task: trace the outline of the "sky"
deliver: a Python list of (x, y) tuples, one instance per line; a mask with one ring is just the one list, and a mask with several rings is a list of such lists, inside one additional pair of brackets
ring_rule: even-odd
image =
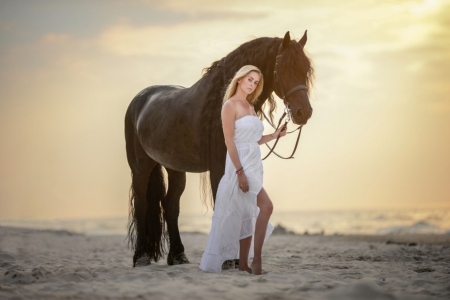
[[(126, 159), (123, 121), (128, 104), (139, 91), (148, 86), (159, 84), (174, 84), (189, 87), (199, 80), (203, 69), (244, 43), (258, 37), (283, 37), (287, 30), (297, 41), (308, 29), (308, 40), (305, 49), (313, 62), (316, 76), (311, 98), (314, 114), (303, 130), (301, 141), (294, 160), (282, 160), (272, 157), (265, 161), (264, 186), (278, 211), (450, 208), (450, 1), (371, 1), (367, 0), (271, 1), (202, 1), (48, 1), (0, 0), (0, 219), (70, 219), (119, 217), (128, 215), (128, 195), (131, 179)], [(208, 210), (199, 199), (199, 174), (188, 174), (187, 188), (181, 199), (181, 214), (204, 213)], [(279, 152), (289, 154), (296, 138), (289, 137), (279, 141)], [(282, 104), (278, 98), (280, 116)], [(266, 134), (271, 132), (266, 123)]]

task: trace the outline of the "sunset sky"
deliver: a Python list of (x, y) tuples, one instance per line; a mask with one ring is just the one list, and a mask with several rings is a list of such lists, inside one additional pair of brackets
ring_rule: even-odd
[[(59, 219), (127, 216), (128, 212), (128, 195), (131, 179), (125, 152), (123, 120), (128, 105), (134, 96), (145, 87), (157, 84), (175, 84), (189, 87), (200, 78), (202, 69), (226, 55), (243, 43), (258, 37), (283, 37), (287, 30), (297, 40), (308, 30), (307, 52), (312, 59), (316, 73), (315, 87), (310, 97), (315, 114), (304, 128), (295, 160), (285, 161), (272, 157), (265, 161), (264, 185), (275, 205), (275, 211), (450, 208), (450, 1), (370, 1), (366, 0), (272, 1), (202, 1), (10, 1), (0, 0), (0, 219)], [(199, 197), (198, 174), (189, 174), (187, 186), (181, 202), (182, 213), (201, 213), (206, 211)], [(279, 153), (288, 154), (294, 145), (295, 137), (280, 140)]]

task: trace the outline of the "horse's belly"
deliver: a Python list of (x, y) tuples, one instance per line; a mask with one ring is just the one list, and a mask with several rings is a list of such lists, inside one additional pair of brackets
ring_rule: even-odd
[(185, 138), (181, 138), (173, 136), (164, 140), (148, 140), (143, 142), (144, 149), (149, 156), (154, 160), (165, 167), (174, 170), (182, 172), (205, 172), (206, 170), (200, 157), (199, 152), (199, 148), (194, 146), (191, 139), (189, 142)]
[(196, 132), (188, 120), (168, 115), (154, 123), (150, 122), (140, 127), (138, 132), (140, 142), (144, 150), (151, 158), (165, 167), (182, 172), (205, 172), (204, 162), (200, 156), (200, 148)]

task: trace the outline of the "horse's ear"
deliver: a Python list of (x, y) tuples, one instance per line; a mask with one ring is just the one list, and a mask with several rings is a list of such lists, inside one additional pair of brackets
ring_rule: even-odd
[(305, 30), (305, 32), (303, 36), (299, 41), (298, 43), (299, 43), (304, 47), (307, 41), (307, 30)]
[(281, 48), (281, 50), (287, 49), (291, 40), (290, 36), (289, 31), (287, 31), (284, 37), (283, 42)]

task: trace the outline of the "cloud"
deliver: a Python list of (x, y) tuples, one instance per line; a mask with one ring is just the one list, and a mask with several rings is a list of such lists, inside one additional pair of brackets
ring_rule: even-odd
[(68, 41), (70, 37), (69, 35), (65, 34), (58, 34), (51, 33), (44, 35), (44, 36), (42, 40), (46, 43), (52, 43), (50, 44), (57, 43), (63, 43)]
[(446, 114), (450, 112), (450, 87), (448, 83), (450, 79), (450, 27), (449, 25), (450, 5), (446, 5), (434, 14), (430, 15), (423, 19), (424, 22), (428, 22), (431, 29), (422, 38), (420, 43), (413, 44), (406, 48), (381, 51), (368, 55), (367, 59), (381, 62), (377, 66), (378, 74), (387, 74), (380, 81), (387, 85), (399, 85), (412, 101), (420, 103), (432, 112)]
[[(145, 55), (151, 56), (180, 57), (203, 57), (204, 55), (211, 56), (215, 59), (219, 58), (236, 47), (242, 42), (242, 38), (239, 34), (239, 29), (232, 26), (234, 22), (235, 14), (223, 14), (220, 18), (212, 22), (206, 19), (201, 19), (187, 23), (174, 24), (169, 26), (155, 25), (157, 26), (142, 26), (138, 27), (127, 24), (121, 24), (107, 29), (99, 36), (98, 43), (105, 52), (112, 53), (122, 56)], [(250, 26), (254, 20), (254, 16), (251, 18), (241, 21), (242, 26)], [(258, 15), (258, 18), (264, 18), (264, 15)]]
[(0, 23), (1, 45), (26, 44), (35, 42), (47, 33), (66, 34), (78, 38), (93, 38), (108, 28), (122, 24), (138, 27), (159, 26), (168, 26), (202, 20), (215, 20), (228, 19), (241, 20), (247, 18), (257, 18), (262, 16), (258, 13), (233, 11), (225, 7), (221, 9), (212, 9), (218, 6), (204, 5), (201, 0), (195, 3), (180, 1), (167, 5), (162, 1), (70, 1), (59, 1), (43, 0), (38, 2), (20, 1), (11, 1), (1, 4), (0, 17)]

